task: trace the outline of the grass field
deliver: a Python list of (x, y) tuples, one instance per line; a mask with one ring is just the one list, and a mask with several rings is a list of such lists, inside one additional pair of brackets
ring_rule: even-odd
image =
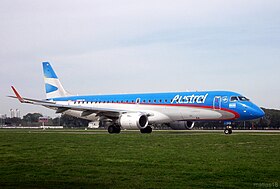
[(142, 188), (269, 188), (277, 188), (280, 183), (280, 133), (235, 133), (231, 135), (226, 135), (219, 133), (156, 131), (151, 134), (141, 134), (137, 132), (123, 132), (117, 135), (112, 135), (99, 131), (67, 131), (11, 130), (0, 130), (0, 188)]

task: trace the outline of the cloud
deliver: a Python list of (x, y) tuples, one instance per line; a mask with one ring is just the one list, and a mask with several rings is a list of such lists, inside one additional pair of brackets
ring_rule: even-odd
[[(59, 54), (64, 51), (80, 53), (89, 49), (103, 48), (109, 46), (116, 45), (120, 40), (133, 39), (153, 34), (160, 34), (161, 32), (172, 31), (176, 34), (179, 30), (187, 30), (191, 28), (200, 28), (205, 29), (221, 25), (226, 26), (230, 26), (244, 22), (254, 20), (259, 21), (269, 11), (272, 15), (279, 3), (276, 1), (251, 1), (226, 1), (218, 0), (205, 3), (205, 1), (144, 1), (138, 2), (123, 0), (125, 1), (78, 1), (49, 1), (41, 2), (32, 0), (30, 1), (6, 1), (2, 2), (1, 15), (3, 19), (0, 21), (3, 29), (0, 35), (11, 40), (3, 40), (6, 50), (3, 49), (5, 53), (33, 53), (35, 49), (40, 54), (48, 53), (53, 54)], [(15, 49), (14, 44), (19, 44)]]

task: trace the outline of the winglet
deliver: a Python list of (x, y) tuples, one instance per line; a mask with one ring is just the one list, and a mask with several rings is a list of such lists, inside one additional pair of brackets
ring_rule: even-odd
[(24, 102), (24, 100), (13, 86), (11, 86), (12, 89), (16, 96), (18, 100), (22, 103)]

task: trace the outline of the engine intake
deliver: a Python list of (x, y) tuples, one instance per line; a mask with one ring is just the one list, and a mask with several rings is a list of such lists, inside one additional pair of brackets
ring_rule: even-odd
[(194, 126), (195, 122), (189, 121), (177, 121), (170, 123), (170, 127), (175, 130), (187, 130), (187, 129), (191, 130)]
[(119, 119), (119, 125), (124, 129), (143, 129), (147, 127), (148, 125), (148, 119), (147, 115), (140, 113), (126, 113), (128, 114), (123, 114)]

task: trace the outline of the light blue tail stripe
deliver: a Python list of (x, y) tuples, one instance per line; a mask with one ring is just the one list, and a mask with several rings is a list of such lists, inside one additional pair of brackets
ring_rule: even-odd
[(44, 76), (47, 78), (53, 78), (57, 79), (58, 78), (52, 67), (49, 63), (50, 62), (43, 62), (42, 65), (43, 63), (43, 68)]
[(52, 85), (46, 83), (45, 85), (46, 93), (54, 92), (54, 91), (58, 90), (58, 88)]

